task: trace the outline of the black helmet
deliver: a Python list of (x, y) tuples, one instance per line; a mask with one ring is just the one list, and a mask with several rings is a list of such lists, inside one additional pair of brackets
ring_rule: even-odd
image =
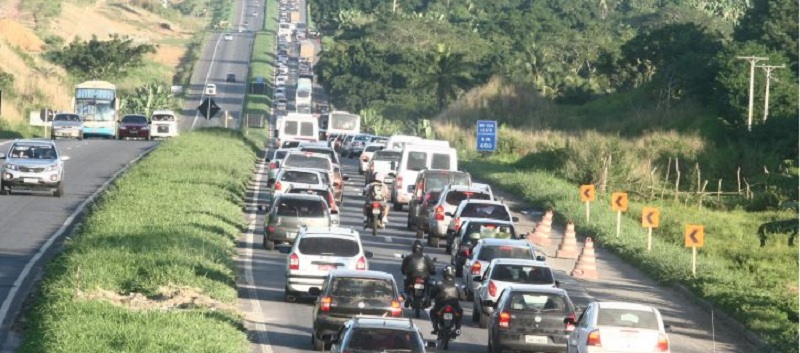
[(445, 278), (450, 278), (454, 279), (456, 276), (456, 268), (451, 265), (447, 265), (442, 271), (442, 276)]
[(421, 254), (423, 250), (424, 247), (421, 241), (416, 239), (412, 246), (412, 252)]

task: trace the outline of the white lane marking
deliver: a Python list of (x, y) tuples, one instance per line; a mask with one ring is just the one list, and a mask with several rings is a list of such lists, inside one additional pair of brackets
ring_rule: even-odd
[[(263, 315), (263, 312), (256, 288), (253, 273), (253, 265), (254, 261), (253, 256), (255, 244), (254, 241), (255, 232), (257, 225), (257, 213), (253, 212), (249, 216), (246, 238), (248, 244), (253, 244), (246, 247), (245, 252), (247, 259), (245, 263), (245, 278), (249, 288), (250, 296), (254, 302), (254, 306), (258, 315)], [(273, 351), (270, 345), (266, 326), (262, 320), (255, 320), (256, 329), (259, 337), (259, 350), (263, 353), (272, 353)], [(264, 173), (266, 164), (261, 160), (258, 169), (255, 179), (255, 192), (251, 203), (246, 207), (252, 207), (257, 208), (258, 204), (262, 174)]]
[(390, 236), (385, 236), (385, 239), (387, 243), (392, 243), (392, 237)]
[[(203, 86), (201, 89), (200, 105), (202, 103), (205, 96), (205, 88), (208, 83), (213, 66), (216, 59), (217, 51), (220, 43), (223, 36), (218, 34), (217, 40), (214, 47), (211, 60)], [(193, 120), (190, 130), (193, 130), (197, 121), (200, 116), (200, 112), (196, 110), (196, 114)]]
[(10, 307), (22, 284), (34, 266), (53, 244), (67, 229), (83, 211), (92, 202), (101, 194), (106, 190), (109, 185), (113, 182), (123, 173), (142, 158), (154, 150), (159, 145), (154, 146), (138, 155), (137, 157), (130, 161), (119, 170), (109, 179), (105, 182), (91, 195), (80, 204), (73, 213), (69, 216), (58, 230), (41, 246), (37, 252), (26, 264), (12, 285), (7, 296), (0, 307), (0, 323), (4, 323), (8, 314)]

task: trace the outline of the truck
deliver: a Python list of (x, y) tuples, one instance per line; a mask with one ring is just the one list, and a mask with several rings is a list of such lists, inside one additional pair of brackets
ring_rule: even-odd
[(315, 51), (314, 43), (309, 40), (304, 40), (300, 42), (300, 53), (299, 57), (302, 59), (306, 59), (309, 63), (314, 63)]

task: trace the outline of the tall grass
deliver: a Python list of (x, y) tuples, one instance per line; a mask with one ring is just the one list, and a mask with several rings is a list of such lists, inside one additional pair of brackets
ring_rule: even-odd
[[(178, 139), (167, 141), (113, 184), (87, 217), (83, 224), (66, 242), (64, 252), (47, 266), (41, 290), (31, 314), (21, 352), (210, 352), (247, 352), (247, 340), (238, 313), (229, 309), (236, 301), (235, 240), (244, 228), (241, 212), (241, 202), (255, 155), (254, 147), (237, 132), (225, 129), (192, 131)], [(183, 290), (198, 293), (198, 298), (182, 307), (158, 308), (166, 299), (165, 294)], [(110, 301), (95, 299), (109, 293), (119, 293), (124, 299), (129, 292), (145, 297), (142, 309), (134, 309), (123, 300)]]

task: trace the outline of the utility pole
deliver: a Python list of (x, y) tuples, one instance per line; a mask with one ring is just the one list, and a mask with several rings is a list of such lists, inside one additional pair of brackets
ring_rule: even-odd
[(770, 89), (771, 73), (773, 69), (785, 68), (785, 65), (775, 66), (765, 65), (761, 65), (757, 66), (765, 70), (766, 76), (765, 94), (764, 111), (763, 121), (766, 122), (768, 117), (769, 107), (769, 97)]
[(750, 64), (750, 70), (749, 93), (748, 115), (747, 128), (751, 132), (752, 126), (753, 105), (754, 93), (754, 81), (755, 65), (758, 61), (767, 60), (770, 58), (762, 57), (757, 57), (751, 56), (745, 57), (739, 56), (738, 59), (747, 60)]

